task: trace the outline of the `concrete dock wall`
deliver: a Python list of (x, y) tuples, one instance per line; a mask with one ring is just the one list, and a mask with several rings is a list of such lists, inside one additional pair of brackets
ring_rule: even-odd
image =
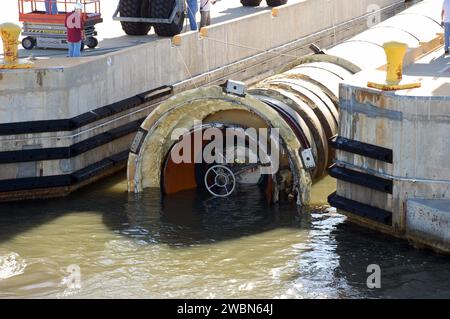
[[(0, 200), (49, 197), (66, 194), (91, 181), (123, 168), (132, 139), (139, 126), (130, 129), (127, 124), (144, 119), (155, 106), (172, 94), (203, 85), (221, 83), (230, 78), (253, 83), (278, 71), (282, 66), (298, 57), (310, 53), (309, 46), (313, 42), (325, 48), (347, 39), (368, 28), (368, 18), (388, 18), (405, 7), (403, 1), (393, 0), (376, 0), (382, 10), (373, 16), (366, 12), (372, 1), (310, 1), (278, 7), (274, 12), (269, 10), (208, 27), (201, 37), (197, 32), (184, 33), (173, 39), (161, 39), (101, 56), (72, 59), (38, 59), (33, 70), (0, 71)], [(142, 93), (165, 86), (170, 84), (171, 90), (164, 95), (149, 99), (142, 98)], [(82, 123), (73, 128), (73, 123)]]
[(416, 244), (418, 238), (424, 243), (432, 245), (442, 251), (449, 251), (450, 239), (450, 200), (424, 199), (411, 199), (407, 201), (408, 213), (406, 221), (406, 232), (411, 239), (416, 239)]
[[(393, 33), (391, 40), (403, 41), (411, 46), (406, 58), (402, 83), (421, 83), (419, 88), (391, 92), (368, 88), (368, 82), (384, 83), (386, 75), (383, 69), (360, 72), (340, 84), (340, 109), (339, 136), (332, 142), (337, 150), (336, 165), (329, 170), (338, 180), (336, 193), (329, 196), (329, 202), (349, 216), (350, 221), (399, 237), (408, 239), (418, 246), (430, 247), (440, 252), (450, 253), (450, 229), (448, 215), (448, 208), (450, 204), (450, 140), (447, 135), (450, 130), (449, 108), (450, 102), (450, 85), (448, 75), (448, 61), (443, 55), (439, 12), (442, 2), (428, 0), (381, 24), (375, 28), (390, 27), (390, 23), (412, 18), (423, 23), (411, 27), (413, 39), (399, 32)], [(426, 5), (436, 9), (426, 11), (416, 11)], [(358, 61), (363, 65), (371, 62), (367, 59), (362, 58)], [(426, 19), (418, 17), (422, 13)], [(374, 42), (381, 40), (374, 37)]]
[[(392, 192), (375, 189), (346, 181), (338, 181), (337, 196), (392, 213), (392, 223), (386, 225), (352, 215), (352, 219), (369, 226), (397, 236), (402, 236), (434, 246), (436, 239), (436, 231), (444, 232), (446, 236), (450, 233), (447, 221), (440, 223), (443, 228), (438, 229), (430, 224), (437, 218), (427, 218), (427, 223), (422, 222), (423, 216), (418, 213), (416, 199), (428, 200), (428, 215), (439, 216), (446, 220), (440, 202), (450, 203), (450, 169), (448, 162), (450, 155), (450, 143), (447, 137), (450, 128), (449, 111), (450, 98), (446, 97), (401, 96), (348, 84), (341, 85), (340, 136), (350, 140), (375, 145), (392, 151), (393, 159), (391, 163), (344, 151), (338, 151), (336, 164), (351, 171), (360, 172), (392, 183)], [(442, 236), (439, 241), (448, 250), (450, 241)], [(421, 228), (432, 228), (434, 232), (424, 236)], [(363, 74), (360, 78), (358, 82), (363, 81)], [(432, 203), (438, 205), (434, 209)]]
[[(350, 86), (343, 85), (341, 91), (340, 136), (393, 150), (393, 164), (345, 152), (339, 152), (338, 160), (380, 175), (402, 177), (400, 180), (394, 180), (393, 194), (374, 191), (369, 192), (365, 189), (354, 185), (340, 184), (338, 191), (343, 196), (389, 211), (395, 212), (393, 219), (393, 225), (400, 230), (404, 229), (405, 223), (404, 206), (408, 197), (423, 198), (430, 196), (434, 198), (450, 198), (450, 193), (447, 188), (441, 188), (439, 180), (450, 180), (450, 167), (442, 165), (447, 162), (450, 155), (449, 141), (445, 137), (449, 129), (448, 114), (448, 100), (433, 100), (428, 98), (398, 97), (388, 94), (381, 94), (375, 90), (367, 88), (354, 88)], [(413, 189), (407, 185), (415, 185)]]
[(198, 33), (192, 32), (181, 35), (181, 45), (174, 46), (171, 39), (162, 39), (98, 57), (83, 58), (75, 62), (57, 58), (53, 61), (37, 61), (35, 70), (5, 71), (0, 74), (0, 115), (1, 123), (69, 118), (163, 85), (172, 85), (196, 75), (205, 73), (299, 39), (303, 37), (364, 15), (372, 3), (376, 2), (380, 8), (402, 2), (398, 0), (338, 0), (334, 1), (318, 0), (298, 3), (278, 8), (278, 17), (273, 17), (270, 10), (209, 27), (207, 38), (200, 38)]

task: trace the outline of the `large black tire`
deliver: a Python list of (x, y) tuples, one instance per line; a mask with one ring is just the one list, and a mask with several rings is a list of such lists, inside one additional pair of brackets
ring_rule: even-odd
[[(120, 0), (119, 5), (119, 11), (121, 17), (134, 17), (138, 18), (140, 17), (144, 17), (147, 15), (143, 11), (148, 2), (148, 0)], [(147, 35), (151, 28), (151, 24), (147, 23), (137, 22), (121, 22), (122, 28), (127, 35)]]
[(86, 46), (87, 46), (92, 49), (93, 48), (95, 48), (98, 44), (98, 40), (94, 37), (89, 37), (87, 38), (86, 38), (85, 42)]
[[(176, 14), (174, 21), (170, 24), (155, 24), (153, 25), (155, 32), (158, 36), (165, 36), (170, 37), (181, 33), (184, 24), (185, 14), (183, 10), (182, 10)], [(152, 18), (169, 18), (176, 4), (176, 0), (151, 0), (151, 12)]]
[(25, 37), (22, 41), (22, 45), (26, 50), (30, 50), (34, 48), (36, 44), (36, 39), (32, 37)]
[(242, 0), (240, 1), (243, 6), (248, 6), (252, 7), (259, 6), (262, 0)]
[(289, 1), (287, 0), (266, 0), (268, 6), (273, 7), (275, 7), (286, 4)]

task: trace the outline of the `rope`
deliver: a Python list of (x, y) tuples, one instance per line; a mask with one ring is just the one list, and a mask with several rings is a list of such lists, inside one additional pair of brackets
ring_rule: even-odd
[(252, 50), (256, 52), (263, 53), (275, 54), (273, 55), (288, 57), (296, 59), (300, 56), (295, 55), (291, 55), (282, 53), (274, 52), (272, 51), (277, 49), (279, 49), (278, 48), (266, 50), (252, 47), (241, 44), (229, 42), (224, 41), (207, 37), (203, 38), (206, 39), (223, 44), (227, 46), (231, 46)]
[[(366, 19), (374, 14), (383, 12), (393, 8), (395, 9), (401, 2), (395, 3), (388, 6), (372, 12), (367, 13), (359, 17), (354, 18), (350, 20), (342, 22), (336, 25), (334, 23), (334, 19), (332, 19), (332, 26), (328, 28), (322, 30), (288, 43), (290, 45), (300, 42), (306, 41), (307, 39), (312, 38), (318, 37), (322, 34), (330, 32), (333, 32), (334, 40), (336, 46), (337, 42), (337, 35), (346, 30), (337, 33), (337, 29), (360, 20)], [(232, 46), (252, 50), (256, 52), (272, 54), (282, 57), (288, 57), (296, 59), (300, 56), (274, 52), (272, 51), (279, 49), (279, 47), (272, 49), (267, 50), (253, 47), (238, 43), (228, 42), (228, 36), (226, 41), (221, 40), (209, 37), (205, 37), (204, 39), (216, 42), (221, 43), (227, 46)]]
[[(184, 58), (178, 46), (175, 46), (179, 55), (180, 56), (183, 63), (188, 74), (188, 79), (186, 80), (192, 80), (194, 78)], [(193, 86), (194, 84), (195, 88), (199, 88), (198, 87), (194, 80), (193, 82)]]

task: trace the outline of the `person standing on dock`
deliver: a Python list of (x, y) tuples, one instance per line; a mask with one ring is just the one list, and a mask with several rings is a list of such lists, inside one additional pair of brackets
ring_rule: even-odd
[(201, 17), (200, 28), (207, 26), (209, 26), (211, 23), (211, 16), (210, 12), (211, 8), (211, 4), (215, 4), (216, 2), (216, 0), (201, 0), (200, 3), (200, 9)]
[(67, 29), (67, 38), (69, 54), (68, 57), (77, 57), (81, 56), (81, 49), (82, 41), (85, 37), (84, 30), (84, 22), (82, 14), (83, 5), (81, 3), (77, 2), (74, 7), (74, 11), (67, 13), (65, 21), (65, 25)]
[(450, 40), (450, 0), (444, 0), (441, 19), (442, 17), (442, 24), (444, 28), (445, 44), (445, 55), (449, 54)]
[(58, 14), (57, 4), (56, 0), (45, 0), (45, 6), (46, 14)]
[(198, 11), (198, 0), (187, 0), (188, 14), (189, 21), (190, 25), (191, 31), (196, 31), (198, 28), (196, 19), (196, 15)]

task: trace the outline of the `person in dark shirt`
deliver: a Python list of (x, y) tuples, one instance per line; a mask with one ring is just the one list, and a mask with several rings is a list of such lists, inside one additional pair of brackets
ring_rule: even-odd
[(65, 25), (67, 29), (67, 38), (69, 54), (68, 57), (77, 57), (81, 56), (81, 45), (82, 39), (83, 41), (85, 37), (84, 30), (84, 22), (82, 12), (83, 5), (80, 3), (76, 3), (75, 6), (74, 11), (67, 13), (65, 21)]

